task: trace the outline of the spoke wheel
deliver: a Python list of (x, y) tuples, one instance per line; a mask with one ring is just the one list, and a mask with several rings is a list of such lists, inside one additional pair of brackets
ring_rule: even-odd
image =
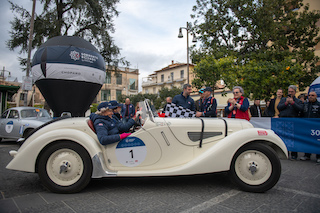
[(281, 166), (280, 161), (277, 155), (272, 148), (266, 145), (262, 144), (250, 144), (238, 150), (233, 159), (230, 171), (233, 182), (237, 185), (243, 190), (253, 192), (262, 192), (266, 191), (270, 189), (276, 184), (280, 177), (281, 171)]
[(63, 193), (72, 193), (80, 191), (90, 182), (92, 173), (92, 166), (91, 159), (89, 155), (85, 149), (81, 146), (77, 144), (70, 142), (63, 142), (54, 144), (46, 149), (41, 155), (39, 161), (39, 165), (38, 170), (39, 176), (44, 185), (50, 190), (54, 192)]

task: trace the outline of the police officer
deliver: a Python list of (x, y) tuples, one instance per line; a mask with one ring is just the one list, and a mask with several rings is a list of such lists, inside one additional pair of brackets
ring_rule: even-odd
[(212, 90), (212, 88), (210, 87), (205, 87), (207, 88), (203, 89), (203, 96), (204, 96), (202, 100), (203, 100), (200, 111), (196, 112), (196, 117), (217, 117), (217, 111), (216, 113), (217, 107), (217, 102), (215, 98), (211, 96)]

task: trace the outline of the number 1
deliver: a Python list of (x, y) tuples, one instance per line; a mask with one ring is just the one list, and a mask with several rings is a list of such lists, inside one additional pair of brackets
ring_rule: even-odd
[(128, 151), (131, 153), (131, 158), (133, 158), (133, 150)]

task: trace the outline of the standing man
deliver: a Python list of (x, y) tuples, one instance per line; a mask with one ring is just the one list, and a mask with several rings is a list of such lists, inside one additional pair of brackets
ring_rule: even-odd
[(129, 119), (134, 117), (135, 113), (135, 107), (131, 103), (129, 98), (126, 98), (125, 102), (126, 103), (122, 105), (121, 113), (123, 122), (126, 123)]
[[(279, 117), (298, 117), (300, 112), (303, 110), (303, 104), (301, 100), (295, 97), (297, 88), (295, 85), (290, 85), (288, 88), (288, 97), (283, 97), (277, 107), (279, 111), (280, 112)], [(292, 160), (296, 160), (298, 156), (297, 152), (291, 152), (291, 158)]]
[(217, 103), (215, 98), (211, 96), (212, 90), (212, 88), (210, 87), (205, 87), (207, 88), (203, 89), (203, 103), (200, 111), (196, 112), (196, 117), (217, 117), (217, 111), (216, 113), (217, 107)]
[(262, 114), (260, 106), (260, 98), (259, 100), (258, 98), (254, 100), (254, 106), (253, 104), (250, 108), (250, 112), (252, 117), (262, 117)]
[(181, 94), (177, 95), (173, 98), (172, 103), (176, 104), (178, 106), (182, 106), (184, 108), (191, 109), (189, 110), (195, 111), (195, 107), (194, 100), (190, 97), (191, 91), (192, 93), (192, 88), (190, 84), (184, 84), (183, 87), (183, 92)]
[(199, 90), (199, 94), (200, 98), (195, 102), (195, 105), (196, 111), (201, 111), (202, 103), (203, 103), (204, 93), (203, 89), (201, 89)]
[(283, 91), (282, 89), (278, 89), (276, 93), (277, 97), (272, 99), (271, 99), (269, 107), (269, 113), (270, 117), (279, 118), (279, 111), (277, 107), (281, 100), (283, 96)]
[(166, 100), (166, 104), (164, 105), (162, 113), (165, 113), (167, 104), (171, 104), (172, 102), (172, 97), (167, 97)]
[[(304, 108), (302, 114), (304, 118), (320, 118), (320, 102), (317, 101), (317, 95), (314, 91), (309, 93), (308, 98), (309, 102), (305, 102), (304, 104)], [(305, 155), (299, 159), (304, 161), (306, 160), (310, 160), (311, 154), (312, 153), (305, 153)], [(320, 154), (315, 155), (317, 159), (317, 163), (320, 163)]]

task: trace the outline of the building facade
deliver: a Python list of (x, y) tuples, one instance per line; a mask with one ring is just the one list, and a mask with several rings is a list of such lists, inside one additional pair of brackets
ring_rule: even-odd
[[(142, 93), (145, 94), (158, 94), (159, 90), (163, 88), (167, 88), (172, 89), (170, 88), (176, 87), (180, 88), (185, 84), (186, 84), (188, 80), (188, 76), (187, 65), (186, 63), (175, 63), (172, 60), (172, 64), (168, 65), (167, 67), (163, 68), (160, 70), (154, 71), (154, 73), (142, 79)], [(191, 84), (192, 80), (194, 79), (194, 75), (193, 72), (194, 66), (193, 64), (189, 64), (189, 83)]]
[(112, 70), (106, 72), (106, 77), (105, 81), (100, 90), (96, 98), (96, 102), (99, 103), (106, 101), (114, 100), (118, 100), (118, 96), (121, 95), (125, 95), (127, 96), (134, 95), (138, 94), (139, 73), (139, 69), (124, 68), (118, 67), (116, 73), (113, 68), (107, 67), (107, 70)]

